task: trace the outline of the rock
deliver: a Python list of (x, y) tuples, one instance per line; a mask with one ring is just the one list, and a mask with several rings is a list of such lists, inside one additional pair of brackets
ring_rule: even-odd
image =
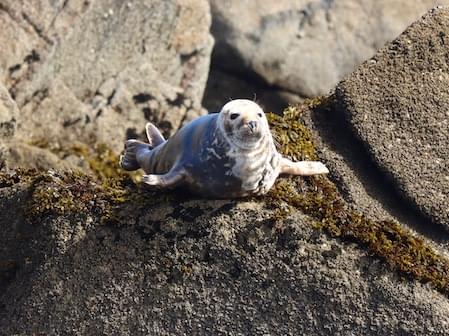
[(380, 51), (338, 86), (336, 90), (336, 97), (338, 108), (345, 117), (351, 130), (362, 142), (377, 166), (383, 171), (406, 198), (423, 213), (435, 223), (449, 228), (449, 158), (449, 66), (447, 60), (447, 53), (449, 41), (449, 8), (440, 8), (432, 11), (421, 20), (414, 24), (397, 39)]
[(18, 115), (18, 110), (17, 106), (10, 96), (6, 88), (0, 83), (0, 140), (3, 140), (11, 138), (14, 135), (16, 127), (16, 122)]
[(285, 97), (286, 93), (279, 90), (274, 90), (260, 83), (251, 83), (245, 80), (245, 78), (240, 78), (212, 67), (208, 80), (202, 104), (209, 111), (219, 111), (223, 104), (231, 99), (236, 99), (241, 98), (252, 99), (258, 103), (263, 108), (265, 112), (272, 112), (280, 114), (288, 105), (287, 101), (292, 102), (299, 102), (300, 98), (291, 96)]
[[(233, 72), (254, 73), (264, 79), (267, 83), (299, 94), (305, 97), (314, 97), (328, 92), (346, 75), (354, 70), (356, 66), (373, 55), (384, 43), (393, 39), (411, 23), (438, 2), (431, 0), (408, 1), (404, 0), (390, 1), (386, 0), (366, 2), (355, 0), (331, 1), (318, 0), (310, 1), (277, 0), (267, 1), (234, 1), (210, 0), (213, 17), (212, 32), (216, 40), (214, 55), (215, 65)], [(437, 1), (442, 4), (449, 4), (447, 0)]]
[[(5, 0), (0, 6), (0, 43), (7, 52), (0, 56), (0, 74), (21, 110), (16, 138), (20, 140), (47, 141), (64, 147), (76, 140), (105, 143), (117, 152), (122, 149), (124, 138), (142, 134), (146, 120), (153, 121), (164, 129), (167, 134), (178, 128), (184, 121), (205, 113), (200, 104), (207, 78), (210, 54), (213, 40), (209, 33), (210, 19), (209, 3), (205, 0), (161, 1), (86, 1), (82, 0), (66, 1), (27, 1)], [(13, 35), (15, 45), (13, 49), (8, 44)]]
[(144, 203), (139, 202), (138, 190), (132, 190), (132, 198), (121, 202), (119, 207), (108, 207), (110, 195), (104, 186), (87, 177), (53, 174), (30, 177), (17, 173), (9, 175), (0, 175), (0, 222), (3, 233), (0, 237), (0, 325), (4, 334), (59, 334), (85, 335), (106, 334), (137, 335), (209, 334), (294, 335), (362, 334), (367, 335), (392, 334), (416, 334), (443, 335), (449, 326), (449, 299), (420, 283), (400, 278), (379, 260), (352, 244), (343, 243), (313, 229), (309, 218), (295, 210), (280, 220), (274, 209), (259, 200), (227, 201), (189, 200), (161, 194), (156, 198), (150, 194)]
[[(410, 334), (445, 335), (449, 329), (449, 262), (446, 251), (441, 251), (433, 240), (408, 231), (408, 223), (397, 223), (384, 204), (360, 177), (378, 176), (370, 183), (381, 184), (389, 195), (408, 195), (401, 205), (413, 214), (428, 213), (436, 223), (446, 223), (438, 193), (449, 189), (437, 179), (448, 172), (445, 166), (430, 171), (427, 164), (442, 158), (447, 167), (447, 89), (448, 69), (444, 49), (447, 44), (448, 8), (433, 11), (338, 86), (331, 98), (286, 111), (285, 117), (269, 116), (280, 151), (296, 159), (327, 159), (339, 187), (346, 183), (342, 198), (333, 182), (326, 177), (278, 179), (275, 188), (263, 198), (218, 201), (190, 198), (178, 192), (149, 191), (138, 187), (116, 166), (117, 158), (103, 145), (97, 158), (79, 160), (75, 153), (90, 152), (86, 146), (69, 151), (62, 145), (109, 139), (112, 146), (121, 145), (127, 125), (141, 125), (145, 118), (170, 118), (171, 106), (177, 106), (186, 120), (201, 97), (201, 86), (190, 87), (188, 83), (202, 83), (195, 68), (205, 66), (210, 39), (207, 31), (194, 24), (209, 17), (195, 6), (208, 6), (206, 2), (186, 1), (119, 2), (37, 1), (37, 6), (25, 6), (28, 2), (7, 0), (0, 4), (0, 22), (10, 22), (0, 35), (19, 29), (16, 36), (27, 36), (27, 42), (0, 55), (3, 80), (22, 110), (19, 114), (6, 90), (0, 96), (0, 122), (18, 120), (18, 127), (0, 145), (0, 168), (35, 163), (48, 172), (9, 170), (0, 174), (0, 331), (6, 335), (48, 334), (53, 335), (141, 335), (214, 334), (289, 335)], [(317, 153), (311, 134), (300, 121), (311, 105), (316, 109), (309, 122), (314, 124), (320, 147)], [(66, 172), (64, 165), (89, 165), (95, 176)], [(61, 163), (58, 156), (33, 145), (46, 144), (56, 152), (61, 150), (68, 159)], [(401, 141), (397, 151), (387, 146), (397, 137), (416, 140), (414, 145)], [(128, 28), (141, 29), (138, 36), (127, 36)], [(248, 88), (240, 81), (236, 94)], [(226, 75), (218, 78), (231, 88)], [(89, 53), (90, 46), (95, 48), (98, 59)], [(342, 5), (327, 1), (331, 9)], [(334, 152), (333, 141), (343, 151)], [(141, 130), (128, 128), (128, 135)], [(447, 232), (439, 238), (449, 241)]]
[(10, 96), (7, 90), (0, 81), (0, 171), (6, 166), (6, 161), (8, 157), (8, 151), (5, 145), (5, 142), (10, 140), (13, 136), (16, 130), (16, 122), (19, 114), (17, 106)]
[(12, 141), (0, 144), (0, 168), (4, 168), (13, 169), (17, 168), (28, 169), (35, 169), (43, 171), (52, 170), (78, 170), (89, 171), (88, 165), (81, 158), (77, 157), (77, 159), (72, 161), (68, 160), (63, 160), (57, 155), (46, 149), (20, 142)]

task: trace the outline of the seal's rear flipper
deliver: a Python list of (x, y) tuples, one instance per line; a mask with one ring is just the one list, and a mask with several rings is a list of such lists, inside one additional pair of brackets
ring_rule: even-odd
[(165, 140), (165, 139), (157, 127), (152, 124), (153, 123), (148, 122), (146, 125), (146, 132), (149, 143), (153, 148), (166, 141)]
[(141, 168), (138, 162), (137, 157), (137, 152), (143, 150), (147, 151), (153, 149), (149, 144), (136, 140), (132, 139), (125, 142), (125, 149), (124, 153), (120, 158), (120, 166), (124, 169), (128, 171), (132, 171)]

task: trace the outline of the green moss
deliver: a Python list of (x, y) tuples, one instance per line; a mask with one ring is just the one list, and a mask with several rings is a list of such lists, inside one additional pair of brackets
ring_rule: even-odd
[[(316, 176), (302, 179), (295, 177), (279, 179), (275, 186), (268, 196), (271, 200), (271, 204), (276, 208), (282, 208), (286, 204), (310, 216), (315, 221), (314, 228), (323, 230), (332, 236), (355, 242), (366, 248), (375, 256), (383, 260), (389, 265), (401, 273), (416, 279), (424, 283), (431, 283), (433, 287), (449, 296), (449, 261), (437, 253), (421, 239), (414, 236), (397, 222), (391, 221), (376, 221), (353, 209), (343, 200), (334, 184), (325, 176)], [(280, 152), (293, 158), (315, 158), (316, 156), (310, 134), (301, 121), (301, 114), (308, 108), (320, 108), (321, 113), (330, 112), (331, 101), (332, 97), (314, 100), (299, 108), (289, 108), (282, 118), (270, 116), (272, 131), (277, 139), (282, 139)], [(293, 131), (297, 134), (299, 129), (305, 137), (292, 138), (289, 134)], [(292, 156), (291, 150), (300, 151)]]
[(39, 177), (42, 173), (34, 169), (25, 169), (19, 168), (12, 171), (0, 171), (0, 189), (3, 188), (10, 187), (16, 184), (23, 183), (30, 183)]
[(303, 112), (302, 107), (289, 107), (284, 112), (284, 116), (282, 117), (268, 112), (267, 117), (271, 128), (275, 130), (273, 133), (273, 137), (278, 148), (284, 155), (289, 157), (294, 160), (315, 160), (316, 158), (315, 148), (312, 140), (312, 136), (310, 132), (304, 124), (300, 122), (299, 117)]
[[(71, 213), (79, 215), (93, 213), (100, 216), (102, 223), (114, 223), (118, 224), (127, 217), (130, 211), (137, 213), (149, 206), (161, 203), (167, 203), (181, 197), (173, 193), (158, 191), (153, 191), (140, 187), (138, 183), (142, 172), (127, 172), (119, 167), (119, 156), (115, 153), (105, 144), (88, 145), (79, 143), (65, 149), (50, 147), (47, 141), (34, 140), (31, 144), (39, 147), (48, 149), (62, 158), (71, 155), (76, 155), (83, 158), (88, 164), (93, 176), (77, 171), (73, 172), (45, 173), (40, 173), (32, 179), (32, 193), (27, 209), (27, 217), (32, 223), (37, 223), (49, 216), (67, 215)], [(10, 177), (0, 173), (0, 185), (8, 186), (14, 184), (14, 180), (20, 177)], [(29, 171), (18, 174), (23, 178), (28, 177)]]
[(49, 150), (50, 151), (62, 159), (63, 159), (71, 155), (75, 155), (84, 159), (88, 164), (94, 176), (100, 180), (104, 180), (120, 178), (127, 176), (131, 177), (135, 180), (137, 180), (138, 172), (130, 173), (125, 171), (120, 168), (119, 165), (118, 155), (105, 144), (101, 143), (90, 145), (81, 142), (75, 143), (69, 147), (65, 148), (62, 148), (57, 145), (51, 144), (45, 139), (34, 139), (29, 142), (30, 145)]
[[(330, 236), (356, 242), (400, 272), (425, 283), (429, 282), (438, 290), (449, 295), (449, 263), (445, 258), (439, 255), (420, 238), (415, 237), (398, 223), (391, 221), (376, 221), (351, 208), (340, 196), (336, 187), (325, 175), (306, 178), (281, 178), (267, 196), (274, 211), (274, 221), (281, 222), (287, 215), (290, 206), (314, 218), (314, 228), (326, 231)], [(70, 149), (69, 151), (85, 158), (96, 176), (90, 176), (80, 173), (39, 173), (35, 171), (19, 171), (13, 174), (0, 173), (0, 188), (10, 186), (20, 181), (32, 181), (31, 195), (27, 210), (27, 218), (34, 223), (38, 223), (49, 217), (71, 214), (86, 215), (92, 214), (100, 217), (103, 223), (126, 223), (127, 214), (132, 211), (134, 215), (155, 204), (171, 202), (179, 202), (181, 196), (175, 193), (155, 192), (140, 188), (136, 185), (134, 177), (122, 171), (118, 166), (118, 157), (103, 144), (93, 148), (81, 145)], [(268, 115), (274, 137), (278, 143), (280, 152), (295, 160), (316, 160), (317, 156), (311, 134), (300, 118), (303, 113), (312, 108), (318, 108), (324, 113), (331, 112), (332, 97), (310, 100), (303, 106), (287, 108), (283, 117), (272, 114)]]
[(15, 173), (4, 173), (0, 174), (0, 188), (2, 188), (9, 187), (15, 184), (20, 182), (20, 178), (19, 174)]
[[(184, 194), (171, 191), (153, 190), (139, 184), (142, 171), (128, 172), (119, 167), (119, 156), (104, 144), (89, 145), (81, 143), (73, 145), (69, 148), (63, 149), (49, 146), (48, 142), (41, 140), (34, 140), (29, 144), (50, 150), (61, 158), (73, 155), (81, 157), (88, 163), (90, 170), (93, 174), (89, 175), (79, 172), (39, 173), (39, 177), (33, 179), (32, 194), (27, 210), (27, 218), (35, 224), (49, 216), (68, 215), (72, 213), (83, 214), (92, 211), (99, 215), (103, 224), (108, 223), (117, 226), (123, 225), (129, 218), (134, 217), (149, 207), (159, 204), (179, 203), (186, 199)], [(5, 176), (5, 184), (11, 185), (15, 182)], [(2, 182), (2, 176), (0, 172), (0, 187)], [(22, 177), (27, 176), (26, 172)]]
[(79, 172), (71, 173), (54, 173), (48, 172), (39, 175), (33, 180), (30, 188), (31, 196), (26, 208), (27, 217), (30, 222), (37, 223), (50, 215), (58, 216), (70, 213), (77, 213), (81, 214), (92, 210), (97, 205), (96, 202), (100, 198), (98, 194), (101, 191), (95, 183), (86, 175)]
[(94, 147), (83, 144), (77, 144), (66, 150), (70, 154), (75, 154), (84, 158), (88, 163), (90, 168), (96, 177), (103, 181), (116, 178), (121, 178), (127, 176), (133, 176), (119, 167), (119, 160), (117, 155), (105, 144), (96, 144)]

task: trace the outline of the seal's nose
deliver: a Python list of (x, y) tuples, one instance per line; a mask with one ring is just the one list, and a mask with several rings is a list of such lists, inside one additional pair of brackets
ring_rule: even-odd
[(258, 124), (258, 122), (256, 121), (249, 121), (248, 124), (248, 126), (252, 133), (253, 131), (253, 133), (257, 130)]

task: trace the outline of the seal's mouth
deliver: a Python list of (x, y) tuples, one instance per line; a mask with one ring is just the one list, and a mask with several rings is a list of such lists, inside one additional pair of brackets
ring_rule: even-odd
[(260, 130), (256, 129), (246, 128), (242, 128), (244, 129), (240, 129), (237, 133), (243, 135), (241, 136), (255, 137), (259, 137), (263, 134), (262, 133)]
[(256, 147), (261, 141), (263, 138), (263, 133), (259, 131), (244, 130), (240, 130), (237, 134), (234, 134), (233, 138), (235, 139), (234, 143), (235, 142), (237, 146), (243, 148), (248, 149)]
[(223, 131), (228, 141), (237, 147), (243, 149), (248, 150), (256, 148), (264, 138), (264, 125), (259, 122), (253, 121), (243, 122), (238, 125), (232, 125), (228, 123), (223, 123)]
[(240, 138), (245, 139), (243, 138), (254, 139), (260, 138), (263, 136), (261, 124), (257, 121), (248, 121), (250, 122), (242, 123), (240, 124), (236, 132)]

